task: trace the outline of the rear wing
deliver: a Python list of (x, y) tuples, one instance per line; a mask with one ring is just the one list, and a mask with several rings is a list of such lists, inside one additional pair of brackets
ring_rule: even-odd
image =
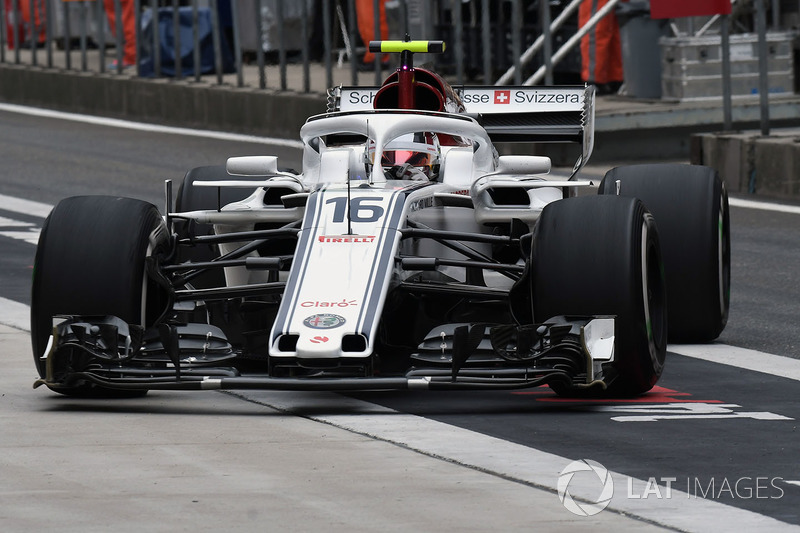
[[(493, 142), (556, 142), (579, 143), (582, 147), (581, 155), (575, 166), (574, 174), (587, 162), (593, 149), (594, 140), (595, 94), (593, 86), (554, 86), (538, 87), (516, 86), (495, 87), (487, 86), (454, 86), (453, 88), (465, 107), (464, 113), (476, 119), (486, 130)], [(374, 97), (379, 88), (366, 86), (356, 87), (337, 86), (329, 91), (328, 111), (355, 111), (372, 109)]]

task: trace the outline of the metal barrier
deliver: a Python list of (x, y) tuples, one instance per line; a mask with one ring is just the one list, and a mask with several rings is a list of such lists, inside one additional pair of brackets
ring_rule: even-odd
[[(612, 11), (619, 0), (611, 0), (582, 29), (577, 27), (575, 11), (582, 0), (235, 0), (0, 0), (0, 63), (27, 64), (39, 67), (149, 77), (166, 77), (237, 86), (303, 92), (324, 92), (333, 85), (377, 85), (385, 74), (381, 60), (371, 65), (361, 64), (357, 11), (372, 6), (374, 34), (380, 34), (379, 6), (385, 6), (390, 38), (443, 39), (449, 44), (445, 55), (418, 58), (421, 64), (428, 62), (457, 85), (475, 79), (487, 85), (553, 83), (559, 63), (572, 58), (574, 77), (566, 83), (579, 83), (579, 39), (601, 18)], [(123, 18), (132, 9), (136, 36), (136, 58), (131, 66), (125, 66)], [(777, 26), (779, 2), (772, 0), (773, 25)], [(111, 32), (106, 11), (113, 8), (116, 25)], [(557, 34), (563, 45), (556, 51), (552, 50)], [(755, 2), (763, 10), (764, 0)], [(706, 32), (712, 21), (699, 31)], [(107, 46), (115, 47), (110, 55)]]
[[(0, 63), (27, 64), (39, 67), (132, 76), (165, 77), (264, 89), (322, 92), (336, 84), (360, 85), (381, 83), (386, 66), (377, 61), (372, 65), (360, 64), (357, 9), (363, 9), (366, 0), (0, 0)], [(512, 64), (514, 74), (507, 80), (521, 85), (523, 68), (522, 51), (540, 31), (523, 21), (532, 18), (533, 1), (515, 0), (372, 0), (373, 13), (379, 13), (378, 6), (384, 3), (391, 39), (402, 39), (406, 34), (415, 39), (444, 38), (450, 47), (445, 57), (422, 58), (459, 84), (474, 78), (490, 85)], [(137, 42), (135, 64), (126, 65), (123, 20), (132, 8)], [(110, 29), (106, 10), (112, 8), (116, 25)], [(549, 17), (549, 1), (538, 3), (548, 11), (534, 14)], [(374, 31), (380, 33), (380, 19), (374, 16)], [(551, 29), (549, 23), (544, 31), (549, 35)]]

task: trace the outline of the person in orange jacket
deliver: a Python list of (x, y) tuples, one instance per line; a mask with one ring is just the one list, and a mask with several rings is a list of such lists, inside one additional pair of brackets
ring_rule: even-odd
[[(385, 0), (379, 0), (379, 15), (380, 31), (381, 35), (376, 38), (375, 33), (374, 0), (356, 0), (356, 13), (358, 30), (365, 47), (367, 48), (362, 60), (364, 65), (372, 65), (375, 59), (375, 54), (369, 51), (368, 47), (370, 40), (384, 40), (388, 38), (389, 32), (386, 15)], [(388, 63), (388, 56), (384, 56), (383, 61)]]
[[(624, 79), (619, 25), (616, 15), (613, 10), (603, 17), (594, 28), (581, 39), (582, 79), (587, 83), (596, 85), (599, 94), (616, 93)], [(608, 0), (583, 0), (579, 8), (579, 27), (583, 27), (589, 19), (597, 13), (603, 6), (607, 4)]]
[[(32, 41), (34, 46), (40, 45), (46, 42), (46, 30), (44, 4), (39, 0), (34, 3), (34, 7), (33, 18), (31, 14), (30, 0), (21, 0), (19, 4), (20, 14), (25, 24), (26, 30), (25, 35), (20, 35), (19, 40), (21, 47), (26, 47), (30, 45)], [(8, 42), (13, 42), (11, 36), (7, 36)], [(36, 31), (38, 29), (38, 36), (34, 36)]]
[[(137, 52), (134, 0), (104, 0), (104, 5), (106, 13), (112, 33), (116, 36), (117, 30), (117, 23), (115, 7), (115, 1), (119, 1), (122, 22), (123, 58), (123, 67), (135, 66), (136, 62), (136, 50)], [(116, 59), (111, 65), (116, 69)]]

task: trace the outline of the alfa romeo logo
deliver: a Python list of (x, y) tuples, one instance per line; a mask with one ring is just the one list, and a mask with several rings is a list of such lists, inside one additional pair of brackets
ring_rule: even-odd
[[(613, 495), (613, 480), (605, 467), (594, 461), (583, 459), (569, 464), (561, 473), (558, 479), (557, 488), (559, 499), (568, 511), (579, 516), (592, 516), (599, 513), (607, 507)], [(568, 488), (576, 473), (587, 472), (592, 485), (597, 484), (599, 491), (599, 495), (594, 503), (580, 503), (574, 500)], [(586, 481), (586, 476), (580, 476)]]
[(326, 314), (317, 314), (307, 317), (303, 322), (304, 325), (310, 328), (317, 329), (329, 329), (338, 327), (342, 325), (346, 322), (345, 318), (334, 314), (324, 313)]

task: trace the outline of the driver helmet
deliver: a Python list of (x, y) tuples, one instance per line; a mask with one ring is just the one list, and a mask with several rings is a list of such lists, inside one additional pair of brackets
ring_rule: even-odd
[[(441, 156), (440, 146), (436, 134), (431, 132), (419, 132), (411, 134), (406, 134), (396, 138), (385, 145), (381, 160), (381, 166), (389, 173), (389, 177), (393, 179), (435, 179), (438, 174)], [(368, 159), (370, 163), (374, 163), (375, 150), (374, 143), (370, 143), (368, 150)]]

